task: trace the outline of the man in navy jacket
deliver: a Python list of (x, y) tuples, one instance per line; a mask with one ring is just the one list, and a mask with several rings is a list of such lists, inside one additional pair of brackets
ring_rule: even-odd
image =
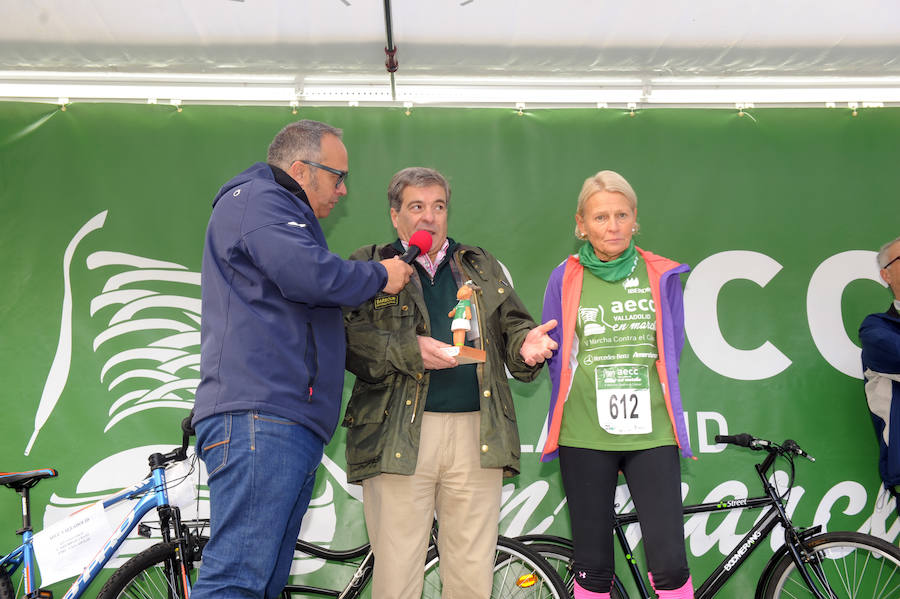
[(287, 125), (272, 141), (266, 163), (255, 164), (226, 183), (217, 194), (206, 234), (202, 266), (201, 381), (197, 389), (193, 421), (197, 436), (197, 449), (209, 472), (211, 527), (200, 574), (192, 598), (277, 597), (288, 578), (295, 541), (312, 493), (316, 469), (339, 419), (344, 373), (345, 341), (341, 306), (355, 306), (381, 292), (396, 294), (408, 281), (413, 269), (397, 258), (373, 262), (347, 261), (330, 252), (319, 223), (346, 192), (348, 157), (339, 129), (308, 119)]
[(859, 331), (862, 348), (862, 358), (866, 397), (880, 447), (879, 470), (886, 489), (894, 496), (900, 514), (900, 312), (900, 237), (882, 246), (877, 257), (881, 277), (887, 283), (893, 294), (893, 301), (887, 312), (871, 314), (864, 319)]

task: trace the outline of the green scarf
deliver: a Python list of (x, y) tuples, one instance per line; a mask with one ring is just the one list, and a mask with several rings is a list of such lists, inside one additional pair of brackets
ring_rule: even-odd
[(617, 258), (607, 262), (600, 260), (596, 255), (590, 242), (585, 242), (579, 252), (580, 263), (593, 274), (603, 280), (612, 283), (620, 281), (633, 273), (637, 265), (639, 257), (633, 238), (627, 249)]

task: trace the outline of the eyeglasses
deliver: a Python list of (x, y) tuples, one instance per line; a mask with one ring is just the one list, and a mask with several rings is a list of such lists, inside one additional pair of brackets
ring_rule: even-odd
[(900, 260), (900, 255), (899, 255), (890, 261), (881, 268), (886, 269), (892, 264), (897, 261)]
[(299, 160), (299, 161), (310, 166), (324, 170), (338, 176), (337, 180), (335, 184), (335, 188), (338, 188), (348, 175), (348, 171), (339, 170), (322, 164), (306, 160)]

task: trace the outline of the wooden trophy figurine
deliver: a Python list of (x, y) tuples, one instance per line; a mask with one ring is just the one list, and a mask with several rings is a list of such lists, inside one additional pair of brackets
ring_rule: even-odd
[(486, 358), (485, 351), (465, 346), (466, 333), (471, 330), (472, 308), (472, 299), (475, 289), (474, 281), (468, 280), (459, 288), (456, 296), (458, 301), (456, 305), (447, 315), (452, 319), (451, 328), (453, 339), (453, 347), (444, 348), (447, 354), (455, 357), (460, 364), (477, 363), (483, 363)]

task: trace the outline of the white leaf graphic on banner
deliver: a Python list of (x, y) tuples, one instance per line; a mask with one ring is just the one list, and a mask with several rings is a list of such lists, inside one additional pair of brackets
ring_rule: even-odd
[[(111, 369), (127, 368), (108, 383), (108, 390), (122, 393), (111, 404), (105, 432), (127, 417), (147, 410), (161, 408), (178, 408), (190, 410), (198, 383), (200, 334), (199, 328), (201, 305), (199, 297), (200, 273), (188, 271), (183, 265), (117, 252), (93, 252), (86, 261), (90, 270), (125, 266), (131, 269), (113, 274), (106, 281), (101, 293), (91, 301), (91, 317), (110, 307), (119, 307), (109, 319), (106, 329), (97, 334), (93, 342), (94, 352), (114, 346), (113, 353), (101, 368), (100, 381), (105, 382)], [(127, 346), (132, 333), (151, 331), (158, 336), (148, 343), (146, 335), (141, 335), (142, 347)], [(180, 288), (185, 285), (184, 294), (165, 293), (153, 289), (173, 285)], [(132, 289), (130, 285), (141, 285)]]
[(108, 211), (103, 211), (92, 218), (76, 233), (67, 246), (63, 258), (63, 295), (59, 336), (57, 348), (44, 387), (35, 417), (34, 430), (23, 454), (29, 455), (38, 434), (48, 419), (61, 396), (67, 380), (71, 363), (72, 351), (72, 297), (70, 268), (75, 251), (79, 243), (91, 232), (103, 227)]

